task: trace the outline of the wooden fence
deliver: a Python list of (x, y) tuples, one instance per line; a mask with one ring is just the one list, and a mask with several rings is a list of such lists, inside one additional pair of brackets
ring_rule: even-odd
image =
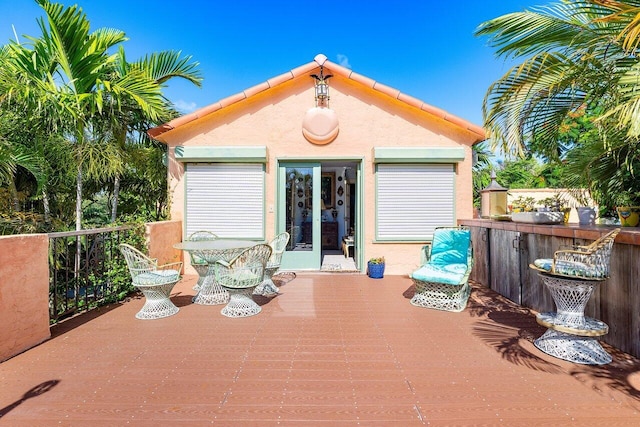
[[(535, 271), (528, 267), (537, 258), (552, 258), (554, 251), (563, 246), (589, 243), (610, 231), (612, 226), (545, 225), (537, 225), (476, 219), (460, 221), (461, 225), (469, 226), (472, 230), (475, 263), (471, 279), (492, 289), (519, 304), (539, 312), (555, 311), (553, 299)], [(636, 357), (640, 357), (640, 285), (638, 281), (640, 274), (640, 228), (622, 228), (616, 240), (612, 252), (610, 278), (596, 289), (585, 310), (586, 315), (603, 321), (609, 325), (609, 332), (602, 340)]]

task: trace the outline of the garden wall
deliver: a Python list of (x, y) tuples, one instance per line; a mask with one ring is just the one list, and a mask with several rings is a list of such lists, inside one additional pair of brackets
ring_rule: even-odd
[(145, 238), (149, 256), (157, 259), (159, 264), (164, 264), (183, 261), (183, 251), (174, 249), (173, 245), (182, 241), (182, 221), (177, 220), (167, 221), (149, 223), (145, 223)]
[[(47, 234), (0, 236), (0, 362), (16, 355), (50, 338), (49, 287), (49, 238)], [(160, 264), (182, 261), (183, 252), (173, 249), (173, 244), (182, 241), (182, 221), (165, 221), (145, 224), (145, 235), (150, 257), (158, 259)]]
[(0, 236), (0, 361), (3, 361), (28, 349), (50, 338), (49, 321), (49, 279), (48, 250), (49, 240), (47, 234)]

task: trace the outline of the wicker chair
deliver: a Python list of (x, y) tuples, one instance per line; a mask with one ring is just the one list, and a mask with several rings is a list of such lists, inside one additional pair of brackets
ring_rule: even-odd
[(465, 309), (470, 293), (470, 288), (468, 280), (473, 264), (473, 257), (470, 230), (466, 227), (439, 227), (434, 230), (433, 241), (424, 247), (423, 254), (423, 265), (410, 275), (415, 286), (415, 293), (410, 304), (421, 307), (457, 312)]
[(255, 290), (254, 294), (270, 297), (274, 296), (278, 294), (278, 289), (273, 282), (272, 278), (280, 268), (282, 256), (290, 238), (289, 233), (283, 232), (276, 236), (269, 244), (272, 249), (272, 253), (267, 262), (265, 269), (263, 281)]
[(534, 345), (545, 353), (561, 359), (580, 364), (603, 364), (610, 363), (612, 359), (596, 339), (608, 333), (608, 325), (602, 321), (584, 316), (585, 308), (594, 290), (600, 283), (608, 278), (610, 273), (610, 259), (615, 238), (621, 229), (616, 228), (592, 243), (584, 246), (573, 246), (555, 251), (553, 259), (537, 259), (529, 267), (539, 272), (539, 277), (550, 292), (557, 308), (557, 312), (538, 313), (535, 318), (539, 324), (549, 328), (542, 336), (534, 341)]
[(609, 277), (610, 259), (611, 252), (615, 238), (620, 231), (620, 228), (616, 228), (588, 245), (584, 246), (577, 245), (566, 248), (562, 248), (554, 253), (554, 259), (536, 259), (530, 267), (543, 273), (557, 276), (561, 276), (569, 278), (581, 278), (591, 280), (604, 280)]
[(140, 311), (136, 314), (136, 318), (141, 319), (158, 319), (176, 314), (179, 310), (170, 300), (170, 294), (174, 286), (180, 279), (180, 272), (182, 268), (182, 262), (171, 263), (159, 266), (155, 260), (148, 257), (135, 248), (127, 244), (120, 244), (119, 248), (125, 259), (132, 278), (132, 284), (140, 290), (145, 297), (145, 303)]
[(257, 314), (261, 311), (261, 307), (254, 302), (252, 298), (253, 291), (263, 280), (265, 267), (268, 260), (271, 255), (272, 251), (271, 247), (266, 244), (259, 244), (245, 250), (230, 262), (220, 260), (215, 263), (215, 274), (216, 280), (223, 288), (227, 289), (230, 295), (229, 302), (220, 312), (227, 317), (245, 317)]
[[(192, 267), (195, 269), (199, 277), (197, 283), (194, 285), (193, 290), (198, 291), (200, 288), (207, 275), (208, 269), (209, 267), (207, 262), (203, 258), (198, 256), (192, 252), (189, 252)], [(214, 240), (219, 239), (217, 235), (211, 232), (207, 231), (196, 231), (188, 236), (187, 240), (192, 241), (203, 241)]]

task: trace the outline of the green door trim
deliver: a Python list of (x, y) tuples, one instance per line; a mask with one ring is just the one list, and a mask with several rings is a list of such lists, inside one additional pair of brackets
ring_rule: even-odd
[(290, 230), (286, 230), (286, 173), (287, 168), (309, 168), (313, 170), (313, 188), (312, 199), (313, 201), (311, 218), (313, 218), (312, 230), (312, 251), (303, 251), (297, 252), (294, 256), (292, 251), (285, 251), (282, 260), (282, 269), (314, 270), (319, 271), (321, 266), (321, 231), (320, 190), (321, 164), (317, 161), (304, 162), (300, 161), (291, 162), (287, 161), (278, 161), (278, 167), (276, 207), (276, 215), (277, 233)]

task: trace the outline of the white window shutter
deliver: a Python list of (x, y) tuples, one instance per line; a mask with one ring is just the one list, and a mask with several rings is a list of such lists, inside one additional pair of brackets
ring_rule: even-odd
[(196, 231), (205, 230), (210, 231), (222, 238), (264, 239), (264, 173), (262, 164), (210, 164), (188, 163), (186, 167), (185, 217), (186, 225), (186, 237)]
[(417, 164), (413, 165), (395, 164), (379, 164), (377, 168), (377, 238), (381, 240), (423, 240), (431, 238), (435, 227), (454, 225), (455, 192), (454, 183), (455, 176), (453, 164)]

